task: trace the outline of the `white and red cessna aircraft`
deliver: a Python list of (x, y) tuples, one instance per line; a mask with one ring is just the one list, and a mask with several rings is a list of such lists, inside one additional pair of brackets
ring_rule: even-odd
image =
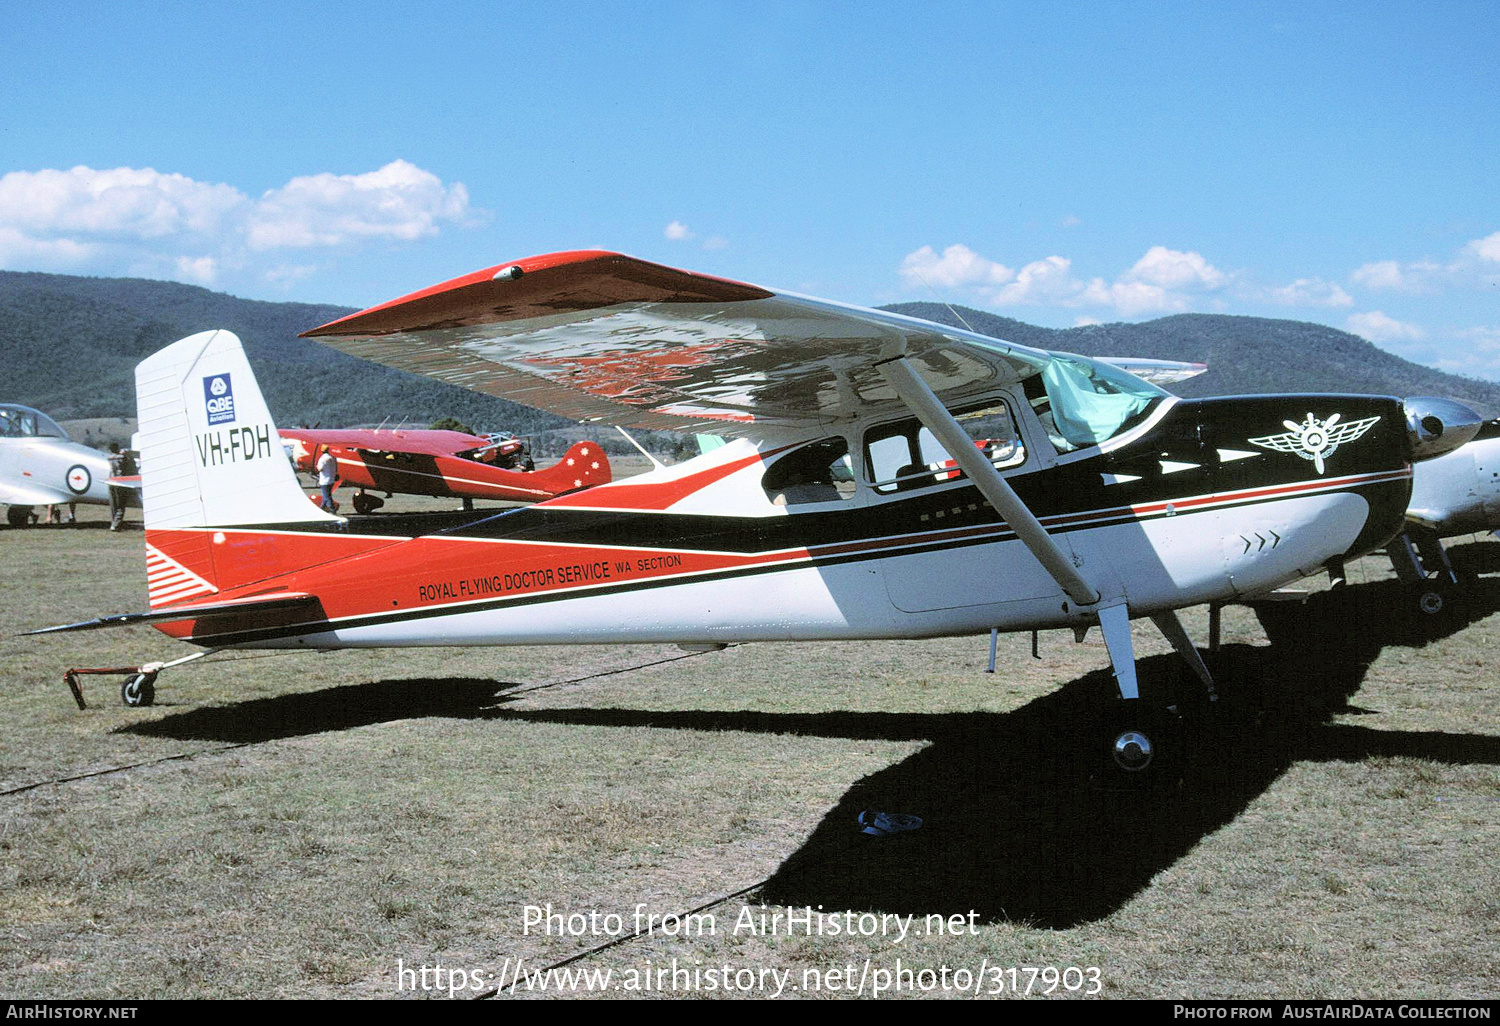
[[(1129, 620), (1149, 616), (1211, 687), (1207, 672), (1174, 610), (1267, 590), (1383, 544), (1402, 527), (1414, 461), (1464, 443), (1480, 425), (1472, 410), (1439, 400), (1323, 395), (1184, 400), (1104, 362), (1015, 345), (937, 324), (667, 268), (605, 251), (550, 254), (487, 268), (307, 332), (343, 351), (592, 423), (728, 435), (731, 442), (689, 461), (508, 511), (340, 519), (312, 507), (299, 489), (237, 338), (223, 330), (187, 337), (142, 362), (137, 371), (150, 610), (53, 630), (148, 622), (206, 649), (650, 642), (709, 647), (734, 642), (933, 637), (1057, 627), (1101, 626), (1122, 698), (1103, 747), (1122, 773), (1139, 773), (1160, 753), (1159, 711), (1141, 708)], [(126, 681), (126, 702), (150, 702), (156, 666)]]

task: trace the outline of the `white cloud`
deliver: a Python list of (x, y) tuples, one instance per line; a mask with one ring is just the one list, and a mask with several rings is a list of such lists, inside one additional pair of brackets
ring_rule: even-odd
[(1089, 304), (1112, 307), (1121, 316), (1130, 317), (1153, 313), (1183, 312), (1191, 308), (1187, 297), (1172, 292), (1158, 285), (1137, 281), (1118, 281), (1108, 285), (1101, 278), (1095, 278), (1090, 283), (1084, 294)]
[(1387, 260), (1365, 263), (1350, 274), (1351, 283), (1365, 288), (1414, 294), (1429, 293), (1446, 286), (1465, 287), (1487, 287), (1495, 282), (1496, 265), (1500, 263), (1500, 231), (1472, 241), (1460, 249), (1448, 263), (1440, 263), (1429, 260), (1406, 262)]
[(298, 265), (284, 264), (270, 268), (262, 273), (262, 279), (268, 283), (282, 285), (287, 285), (309, 277), (318, 271), (317, 265)]
[(247, 242), (252, 249), (335, 247), (374, 238), (408, 241), (438, 233), (440, 223), (462, 221), (468, 209), (468, 193), (461, 183), (445, 186), (438, 177), (403, 160), (396, 160), (377, 170), (358, 175), (321, 174), (295, 178), (279, 189), (270, 190), (255, 204), (248, 223)]
[(1459, 337), (1471, 342), (1479, 349), (1491, 352), (1500, 352), (1500, 326), (1479, 326), (1458, 332)]
[(1177, 312), (1191, 309), (1194, 296), (1220, 289), (1229, 279), (1196, 253), (1175, 251), (1159, 246), (1151, 248), (1133, 267), (1113, 283), (1099, 277), (1083, 280), (1073, 274), (1071, 259), (1056, 255), (1027, 263), (1017, 271), (984, 257), (961, 243), (947, 247), (940, 256), (928, 245), (905, 256), (899, 272), (909, 285), (919, 285), (924, 280), (932, 285), (965, 290), (982, 302), (994, 306), (1102, 307), (1127, 317), (1151, 313)]
[(1448, 338), (1434, 339), (1412, 346), (1401, 347), (1401, 355), (1451, 373), (1500, 381), (1500, 325), (1484, 325), (1456, 331)]
[[(1072, 260), (1057, 254), (1026, 263), (1017, 271), (960, 243), (938, 251), (926, 245), (905, 255), (898, 272), (909, 287), (930, 285), (959, 291), (975, 302), (992, 307), (1086, 308), (1124, 319), (1189, 311), (1225, 312), (1235, 305), (1269, 305), (1310, 310), (1348, 309), (1357, 303), (1345, 285), (1316, 276), (1300, 277), (1278, 286), (1259, 284), (1243, 271), (1227, 272), (1215, 266), (1200, 252), (1153, 245), (1126, 270), (1113, 277), (1078, 275)], [(1500, 284), (1500, 231), (1469, 243), (1451, 264), (1386, 261), (1366, 263), (1349, 277), (1352, 286), (1420, 293), (1444, 283)], [(1424, 330), (1377, 312), (1352, 315), (1349, 329), (1377, 341), (1421, 339)]]
[(1500, 263), (1500, 230), (1482, 239), (1476, 240), (1468, 244), (1465, 250), (1485, 261)]
[(1222, 287), (1227, 277), (1211, 265), (1197, 252), (1175, 251), (1159, 245), (1153, 247), (1123, 276), (1123, 280), (1142, 282), (1166, 289), (1182, 291), (1209, 291)]
[(69, 170), (15, 171), (0, 177), (0, 227), (12, 229), (36, 241), (83, 241), (146, 240), (215, 233), (249, 202), (243, 194), (229, 185), (202, 183), (178, 174), (162, 174), (150, 168), (97, 170), (80, 165)]
[[(688, 242), (698, 238), (698, 233), (691, 229), (682, 222), (674, 220), (665, 227), (663, 234), (667, 240), (679, 242)], [(729, 240), (721, 235), (711, 235), (702, 239), (698, 247), (705, 251), (716, 251), (726, 249), (729, 245)]]
[(1393, 260), (1366, 263), (1350, 274), (1350, 280), (1355, 284), (1374, 289), (1404, 290), (1408, 287), (1400, 264)]
[(1419, 340), (1425, 338), (1425, 332), (1417, 326), (1396, 320), (1379, 311), (1349, 315), (1346, 321), (1346, 330), (1377, 343)]
[(175, 265), (177, 272), (176, 277), (180, 280), (195, 282), (204, 285), (213, 285), (218, 278), (219, 268), (218, 262), (212, 256), (189, 257), (185, 256), (177, 258)]
[[(1074, 305), (1083, 287), (1071, 274), (1071, 260), (1057, 256), (1050, 256), (1041, 260), (1030, 262), (1014, 273), (1014, 280), (1000, 286), (993, 294), (993, 301), (1001, 305)], [(1008, 275), (1009, 271), (1000, 265), (993, 266)]]
[(15, 268), (66, 269), (84, 265), (96, 254), (98, 247), (68, 239), (40, 239), (29, 236), (15, 229), (0, 225), (0, 266)]
[(1337, 284), (1324, 281), (1319, 278), (1301, 278), (1285, 286), (1270, 289), (1266, 294), (1269, 300), (1281, 305), (1298, 306), (1344, 307), (1353, 305), (1353, 299)]
[(1350, 274), (1351, 284), (1378, 291), (1392, 291), (1410, 294), (1419, 294), (1431, 290), (1445, 277), (1457, 272), (1459, 268), (1455, 265), (1444, 266), (1430, 261), (1402, 263), (1392, 260), (1365, 263)]
[(437, 233), (445, 223), (461, 223), (471, 216), (467, 191), (461, 183), (445, 184), (434, 175), (406, 161), (398, 159), (377, 170), (357, 175), (322, 174), (295, 178), (255, 200), (230, 184), (201, 182), (183, 175), (136, 168), (17, 171), (0, 176), (0, 265), (15, 268), (161, 276), (212, 285), (234, 270), (269, 279), (278, 276), (276, 268), (257, 268), (254, 254), (278, 249), (320, 247), (350, 247), (373, 240), (407, 241)]
[(946, 248), (940, 258), (930, 246), (924, 246), (904, 257), (899, 273), (911, 285), (926, 284), (951, 288), (980, 285), (1002, 285), (1015, 279), (1015, 272), (1001, 264), (985, 259), (964, 245), (956, 244)]

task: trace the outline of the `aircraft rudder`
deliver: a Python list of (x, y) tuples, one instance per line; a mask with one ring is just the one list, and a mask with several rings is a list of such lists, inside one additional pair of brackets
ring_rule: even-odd
[(137, 366), (136, 377), (144, 514), (146, 529), (158, 529), (339, 521), (313, 506), (303, 493), (283, 449), (277, 429), (239, 339), (230, 331), (218, 329), (191, 335), (155, 353)]
[(609, 483), (612, 479), (612, 470), (609, 460), (602, 447), (596, 442), (584, 441), (573, 444), (556, 464), (542, 472), (547, 475), (548, 485), (559, 494), (601, 484)]

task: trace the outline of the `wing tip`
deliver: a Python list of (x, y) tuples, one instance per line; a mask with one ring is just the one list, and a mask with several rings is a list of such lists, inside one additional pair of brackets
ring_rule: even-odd
[(773, 292), (747, 283), (677, 269), (606, 250), (580, 250), (551, 253), (505, 262), (463, 275), (305, 331), (299, 337), (315, 339), (348, 336), (373, 336), (521, 319), (549, 313), (591, 309), (628, 302), (745, 300), (771, 297)]

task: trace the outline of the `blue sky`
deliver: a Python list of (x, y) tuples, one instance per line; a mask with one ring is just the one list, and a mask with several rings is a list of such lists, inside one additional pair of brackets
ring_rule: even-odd
[(0, 268), (175, 279), (251, 298), (368, 305), (507, 259), (561, 249), (604, 247), (681, 267), (864, 305), (938, 298), (1054, 327), (1200, 311), (1312, 320), (1355, 332), (1400, 355), (1455, 372), (1500, 379), (1500, 3), (1089, 3), (1023, 3), (182, 3), (7, 3), (0, 47)]

